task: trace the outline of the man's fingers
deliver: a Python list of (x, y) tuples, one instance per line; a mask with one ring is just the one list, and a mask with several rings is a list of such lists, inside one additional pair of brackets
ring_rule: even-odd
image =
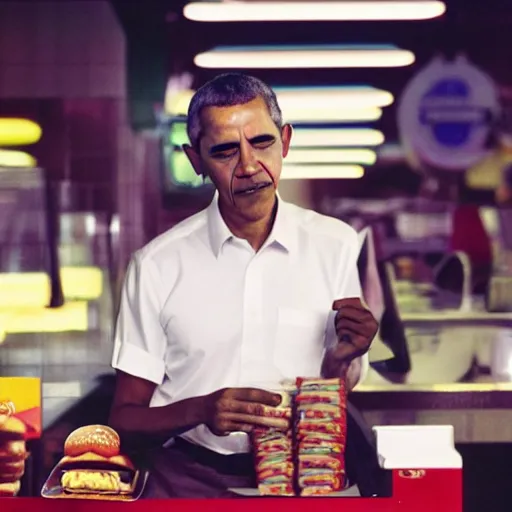
[(243, 424), (255, 426), (259, 426), (278, 429), (282, 430), (286, 430), (290, 427), (290, 423), (287, 419), (259, 416), (252, 416), (247, 414), (231, 413), (226, 413), (224, 418), (228, 421), (232, 423)]
[(348, 334), (364, 334), (360, 331), (364, 330), (364, 324), (346, 317), (342, 317), (337, 320), (336, 325), (336, 332), (340, 333), (346, 330)]
[(371, 313), (367, 310), (350, 306), (341, 308), (337, 311), (336, 318), (344, 317), (349, 318), (356, 320), (363, 321), (371, 319), (372, 317)]
[(352, 298), (348, 298), (340, 299), (334, 301), (332, 307), (333, 310), (336, 311), (344, 307), (348, 307), (349, 306), (353, 307), (366, 309), (365, 305), (362, 302), (360, 298), (356, 297)]
[(221, 413), (225, 412), (234, 413), (240, 413), (247, 414), (253, 416), (260, 416), (264, 415), (265, 410), (265, 406), (261, 404), (253, 402), (246, 402), (242, 401), (232, 398), (224, 398), (219, 400), (217, 404), (217, 410)]
[(249, 434), (253, 431), (254, 427), (254, 426), (249, 424), (236, 422), (232, 422), (231, 424), (230, 422), (230, 432), (240, 432)]
[(226, 395), (237, 400), (245, 402), (253, 402), (259, 404), (271, 406), (276, 406), (280, 404), (282, 399), (281, 395), (264, 390), (252, 388), (232, 388), (226, 392)]

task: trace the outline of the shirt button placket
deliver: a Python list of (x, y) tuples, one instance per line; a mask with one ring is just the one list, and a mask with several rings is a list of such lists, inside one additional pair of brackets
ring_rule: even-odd
[(241, 348), (241, 375), (246, 381), (246, 376), (251, 374), (251, 361), (255, 361), (258, 357), (261, 346), (258, 339), (263, 321), (263, 280), (261, 258), (257, 254), (250, 262), (247, 267), (245, 277), (243, 303), (243, 330)]

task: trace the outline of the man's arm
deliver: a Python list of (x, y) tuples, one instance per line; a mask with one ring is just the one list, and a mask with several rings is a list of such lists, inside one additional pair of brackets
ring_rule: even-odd
[(186, 399), (163, 407), (150, 407), (150, 402), (156, 387), (154, 383), (118, 371), (115, 394), (110, 416), (110, 424), (120, 435), (127, 450), (138, 451), (160, 446), (172, 437), (205, 423), (215, 435), (225, 435), (233, 431), (250, 432), (255, 425), (286, 429), (288, 425), (287, 420), (266, 416), (265, 406), (274, 407), (280, 404), (281, 396), (261, 390), (244, 388), (230, 389), (223, 389), (207, 395)]
[(337, 312), (334, 321), (334, 328), (336, 335), (336, 343), (327, 348), (322, 367), (322, 374), (327, 377), (336, 377), (340, 376), (346, 379), (348, 391), (352, 391), (357, 384), (363, 380), (368, 370), (369, 361), (367, 352), (378, 329), (378, 324), (362, 298), (362, 292), (357, 263), (360, 249), (360, 243), (357, 233), (351, 229), (346, 235), (346, 249), (341, 262), (336, 287), (337, 292), (333, 305), (333, 310)]
[(369, 365), (369, 359), (368, 354), (365, 354), (352, 360), (347, 371), (346, 376), (347, 387), (350, 392), (359, 384), (364, 381), (368, 371)]
[(154, 383), (126, 373), (122, 371), (117, 371), (115, 394), (111, 410), (109, 424), (122, 436), (123, 444), (133, 448), (144, 449), (159, 446), (172, 437), (206, 422), (205, 405), (205, 397), (193, 398), (162, 407), (150, 407), (150, 402), (156, 387)]

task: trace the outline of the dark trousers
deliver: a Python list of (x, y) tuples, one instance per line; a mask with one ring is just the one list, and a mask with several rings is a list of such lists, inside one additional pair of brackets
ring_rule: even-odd
[(256, 481), (251, 454), (229, 455), (221, 455), (191, 444), (177, 438), (175, 445), (167, 448), (162, 448), (152, 454), (150, 462), (150, 475), (143, 497), (150, 499), (183, 498), (233, 498), (238, 496), (228, 490), (235, 488), (256, 488)]

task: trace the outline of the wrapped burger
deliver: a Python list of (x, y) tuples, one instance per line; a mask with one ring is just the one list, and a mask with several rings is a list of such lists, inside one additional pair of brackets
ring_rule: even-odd
[(292, 397), (294, 389), (287, 386), (279, 391), (282, 397), (280, 405), (275, 408), (268, 407), (264, 413), (269, 416), (289, 419), (289, 428), (286, 432), (272, 428), (258, 428), (253, 431), (252, 438), (258, 487), (260, 494), (265, 495), (294, 496), (294, 490), (293, 480), (294, 476), (292, 422)]
[(295, 400), (295, 426), (296, 480), (298, 492), (301, 496), (319, 495), (337, 492), (343, 489), (345, 484), (345, 472), (344, 457), (346, 438), (346, 392), (345, 385), (342, 379), (297, 379), (297, 394)]

